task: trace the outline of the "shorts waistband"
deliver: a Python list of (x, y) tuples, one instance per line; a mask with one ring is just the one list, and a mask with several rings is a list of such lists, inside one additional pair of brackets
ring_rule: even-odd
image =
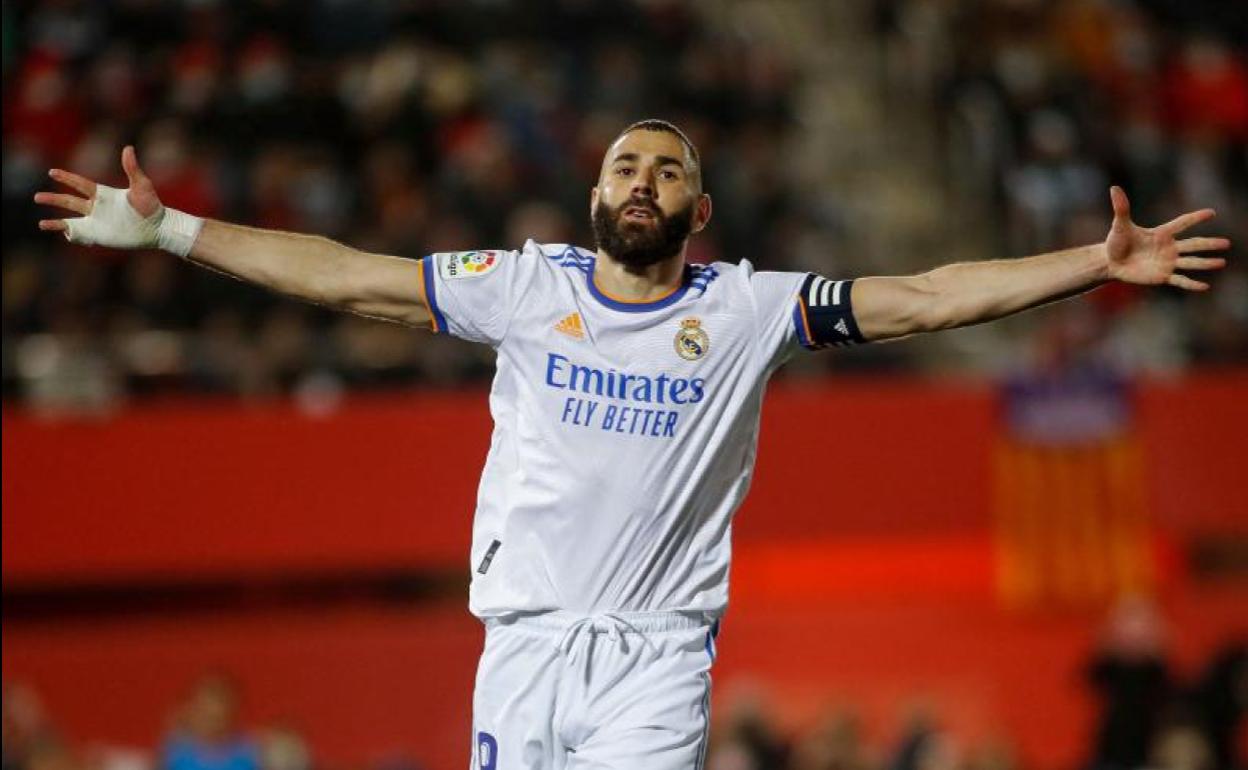
[(656, 633), (713, 627), (718, 619), (710, 613), (698, 611), (669, 611), (647, 612), (609, 611), (587, 614), (561, 610), (533, 613), (514, 613), (502, 616), (486, 617), (484, 621), (486, 628), (515, 626), (540, 629), (563, 633), (574, 627), (585, 627), (595, 632), (607, 632), (614, 628), (614, 633)]

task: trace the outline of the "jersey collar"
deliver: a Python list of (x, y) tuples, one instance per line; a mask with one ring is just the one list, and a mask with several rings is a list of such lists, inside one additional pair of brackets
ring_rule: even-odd
[(595, 278), (596, 260), (587, 275), (587, 281), (590, 294), (603, 305), (611, 309), (624, 312), (645, 312), (657, 310), (670, 306), (680, 300), (687, 291), (690, 285), (692, 271), (688, 263), (683, 267), (681, 284), (667, 294), (653, 300), (637, 301), (613, 297), (598, 286)]

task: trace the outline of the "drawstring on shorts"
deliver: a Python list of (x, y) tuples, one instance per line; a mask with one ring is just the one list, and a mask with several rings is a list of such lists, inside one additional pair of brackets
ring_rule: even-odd
[(576, 658), (577, 640), (585, 635), (604, 634), (611, 643), (618, 643), (622, 652), (629, 652), (629, 635), (637, 635), (643, 645), (648, 645), (657, 651), (658, 647), (651, 636), (655, 634), (706, 628), (709, 640), (718, 625), (717, 617), (702, 611), (670, 611), (638, 612), (613, 610), (585, 615), (568, 611), (556, 610), (536, 613), (517, 613), (509, 615), (485, 618), (487, 628), (514, 626), (549, 633), (557, 650), (571, 662)]
[(633, 623), (618, 613), (606, 612), (583, 617), (569, 624), (556, 645), (565, 656), (569, 656), (576, 641), (582, 632), (597, 633), (606, 633), (608, 640), (613, 643), (619, 642), (623, 652), (628, 653), (628, 644), (624, 634), (631, 632), (641, 637), (643, 643), (653, 645), (643, 632)]

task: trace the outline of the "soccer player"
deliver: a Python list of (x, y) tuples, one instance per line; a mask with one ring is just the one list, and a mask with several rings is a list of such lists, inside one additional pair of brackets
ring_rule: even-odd
[[(121, 154), (129, 189), (113, 189), (60, 169), (49, 174), (77, 194), (40, 192), (35, 200), (80, 216), (39, 222), (75, 243), (127, 248), (162, 248), (212, 269), (315, 303), (486, 343), (497, 350), (497, 371), (489, 398), (495, 428), (480, 485), (472, 537), (470, 607), (487, 628), (473, 701), (474, 766), (483, 770), (522, 768), (700, 768), (706, 748), (710, 678), (718, 622), (726, 607), (732, 515), (746, 494), (752, 472), (764, 387), (770, 375), (798, 349), (858, 344), (989, 321), (1115, 280), (1203, 291), (1209, 286), (1181, 272), (1221, 269), (1224, 259), (1192, 255), (1229, 248), (1224, 238), (1176, 236), (1215, 213), (1196, 210), (1154, 229), (1133, 224), (1123, 190), (1110, 189), (1114, 220), (1105, 242), (1023, 259), (947, 265), (916, 276), (835, 280), (805, 273), (755, 272), (749, 263), (686, 264), (687, 239), (706, 226), (713, 212), (695, 145), (671, 123), (649, 119), (627, 127), (608, 148), (589, 201), (597, 249), (527, 242), (517, 249), (436, 253), (417, 260), (365, 253), (323, 238), (211, 222), (163, 206), (129, 146)], [(436, 475), (438, 457), (422, 463)]]

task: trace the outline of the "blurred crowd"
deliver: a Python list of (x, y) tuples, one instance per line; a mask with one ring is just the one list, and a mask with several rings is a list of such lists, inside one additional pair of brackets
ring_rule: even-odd
[[(1140, 597), (1123, 600), (1110, 616), (1100, 645), (1087, 662), (1083, 681), (1096, 702), (1097, 714), (1082, 770), (1241, 770), (1248, 765), (1248, 640), (1228, 640), (1193, 677), (1182, 677), (1170, 657), (1168, 631), (1154, 604)], [(939, 707), (917, 700), (904, 716), (884, 729), (867, 730), (859, 710), (849, 703), (831, 707), (807, 728), (789, 734), (778, 728), (762, 693), (748, 690), (729, 704), (727, 715), (716, 722), (707, 766), (709, 770), (1016, 770), (1025, 766), (1009, 736), (1000, 735), (974, 740), (943, 723)], [(875, 739), (880, 732), (893, 734), (886, 740)]]
[[(286, 725), (271, 725), (259, 730), (244, 730), (239, 723), (239, 688), (228, 676), (213, 672), (202, 677), (169, 715), (168, 730), (161, 746), (154, 752), (135, 747), (122, 747), (101, 743), (77, 744), (62, 733), (35, 690), (24, 684), (6, 684), (4, 690), (4, 737), (3, 770), (314, 770), (311, 748), (298, 731)], [(421, 766), (414, 762), (389, 765), (383, 770), (420, 770)]]
[(874, 0), (874, 24), (882, 44), (885, 81), (899, 94), (931, 104), (941, 138), (947, 183), (960, 201), (977, 201), (996, 224), (993, 250), (1003, 254), (1030, 254), (1099, 241), (1107, 228), (1107, 188), (1111, 183), (1123, 186), (1131, 197), (1134, 220), (1157, 225), (1186, 210), (1214, 207), (1219, 219), (1196, 234), (1218, 232), (1238, 244), (1229, 269), (1214, 279), (1216, 291), (1207, 297), (1115, 285), (1090, 296), (1089, 325), (1126, 327), (1121, 364), (1128, 369), (1182, 369), (1189, 365), (1248, 362), (1248, 271), (1239, 257), (1248, 236), (1248, 21), (1241, 4), (1206, 0)]
[(48, 185), (44, 170), (55, 165), (119, 185), (118, 152), (131, 141), (167, 206), (270, 228), (323, 234), (367, 250), (415, 258), (437, 250), (518, 247), (526, 240), (589, 243), (588, 194), (605, 148), (623, 126), (640, 117), (660, 114), (678, 122), (709, 156), (736, 158), (707, 168), (707, 182), (717, 194), (717, 231), (698, 241), (695, 258), (785, 263), (779, 230), (794, 210), (775, 162), (792, 123), (789, 100), (798, 76), (775, 50), (709, 29), (687, 3), (675, 1), (359, 2), (261, 0), (247, 3), (47, 0), (4, 7), (4, 132), (4, 396), (49, 405), (107, 406), (123, 394), (193, 391), (254, 395), (409, 382), (455, 383), (488, 373), (492, 360), (476, 348), (391, 325), (336, 315), (280, 299), (154, 253), (100, 253), (70, 246), (33, 228), (40, 215), (29, 196)]
[[(587, 194), (606, 145), (621, 127), (642, 116), (664, 116), (684, 127), (701, 148), (717, 212), (709, 232), (694, 240), (693, 260), (749, 259), (762, 269), (831, 269), (839, 221), (794, 184), (793, 147), (814, 128), (798, 118), (812, 74), (805, 60), (743, 28), (714, 23), (713, 5), (663, 0), (388, 0), (153, 1), (31, 0), (3, 5), (3, 397), (43, 407), (106, 410), (123, 398), (190, 392), (260, 396), (294, 392), (320, 403), (345, 388), (420, 383), (451, 385), (489, 375), (490, 353), (465, 344), (290, 302), (156, 253), (107, 253), (77, 248), (34, 228), (42, 213), (30, 200), (52, 165), (120, 185), (119, 148), (132, 141), (166, 204), (200, 214), (263, 226), (323, 234), (364, 249), (415, 258), (437, 250), (519, 246), (525, 240), (589, 243)], [(862, 0), (863, 20), (888, 63), (877, 75), (880, 94), (899, 94), (944, 142), (951, 206), (985, 205), (1000, 254), (1018, 255), (1104, 237), (1107, 182), (1126, 185), (1145, 223), (1195, 205), (1220, 207), (1220, 231), (1248, 242), (1248, 83), (1241, 21), (1220, 3), (1110, 0)], [(1248, 361), (1248, 272), (1235, 267), (1197, 307), (1170, 292), (1100, 291), (1098, 306), (1147, 330), (1150, 343), (1176, 348), (1181, 363)], [(898, 355), (862, 359), (914, 369), (905, 347)]]
[[(1113, 611), (1100, 646), (1088, 659), (1083, 681), (1098, 707), (1081, 770), (1241, 770), (1248, 764), (1248, 640), (1228, 640), (1193, 678), (1180, 677), (1170, 657), (1166, 628), (1150, 601), (1129, 598)], [(916, 698), (895, 724), (867, 726), (855, 704), (844, 702), (816, 716), (799, 729), (780, 729), (775, 708), (763, 687), (746, 684), (724, 694), (722, 713), (716, 713), (706, 763), (707, 770), (1019, 770), (1026, 767), (1008, 734), (973, 739), (950, 726), (935, 701)], [(170, 714), (166, 736), (156, 750), (69, 741), (48, 715), (36, 692), (24, 684), (5, 683), (3, 770), (325, 770), (329, 767), (299, 730), (281, 723), (250, 730), (240, 720), (240, 692), (235, 682), (220, 673), (204, 675)], [(394, 756), (367, 770), (422, 770), (419, 758)]]

